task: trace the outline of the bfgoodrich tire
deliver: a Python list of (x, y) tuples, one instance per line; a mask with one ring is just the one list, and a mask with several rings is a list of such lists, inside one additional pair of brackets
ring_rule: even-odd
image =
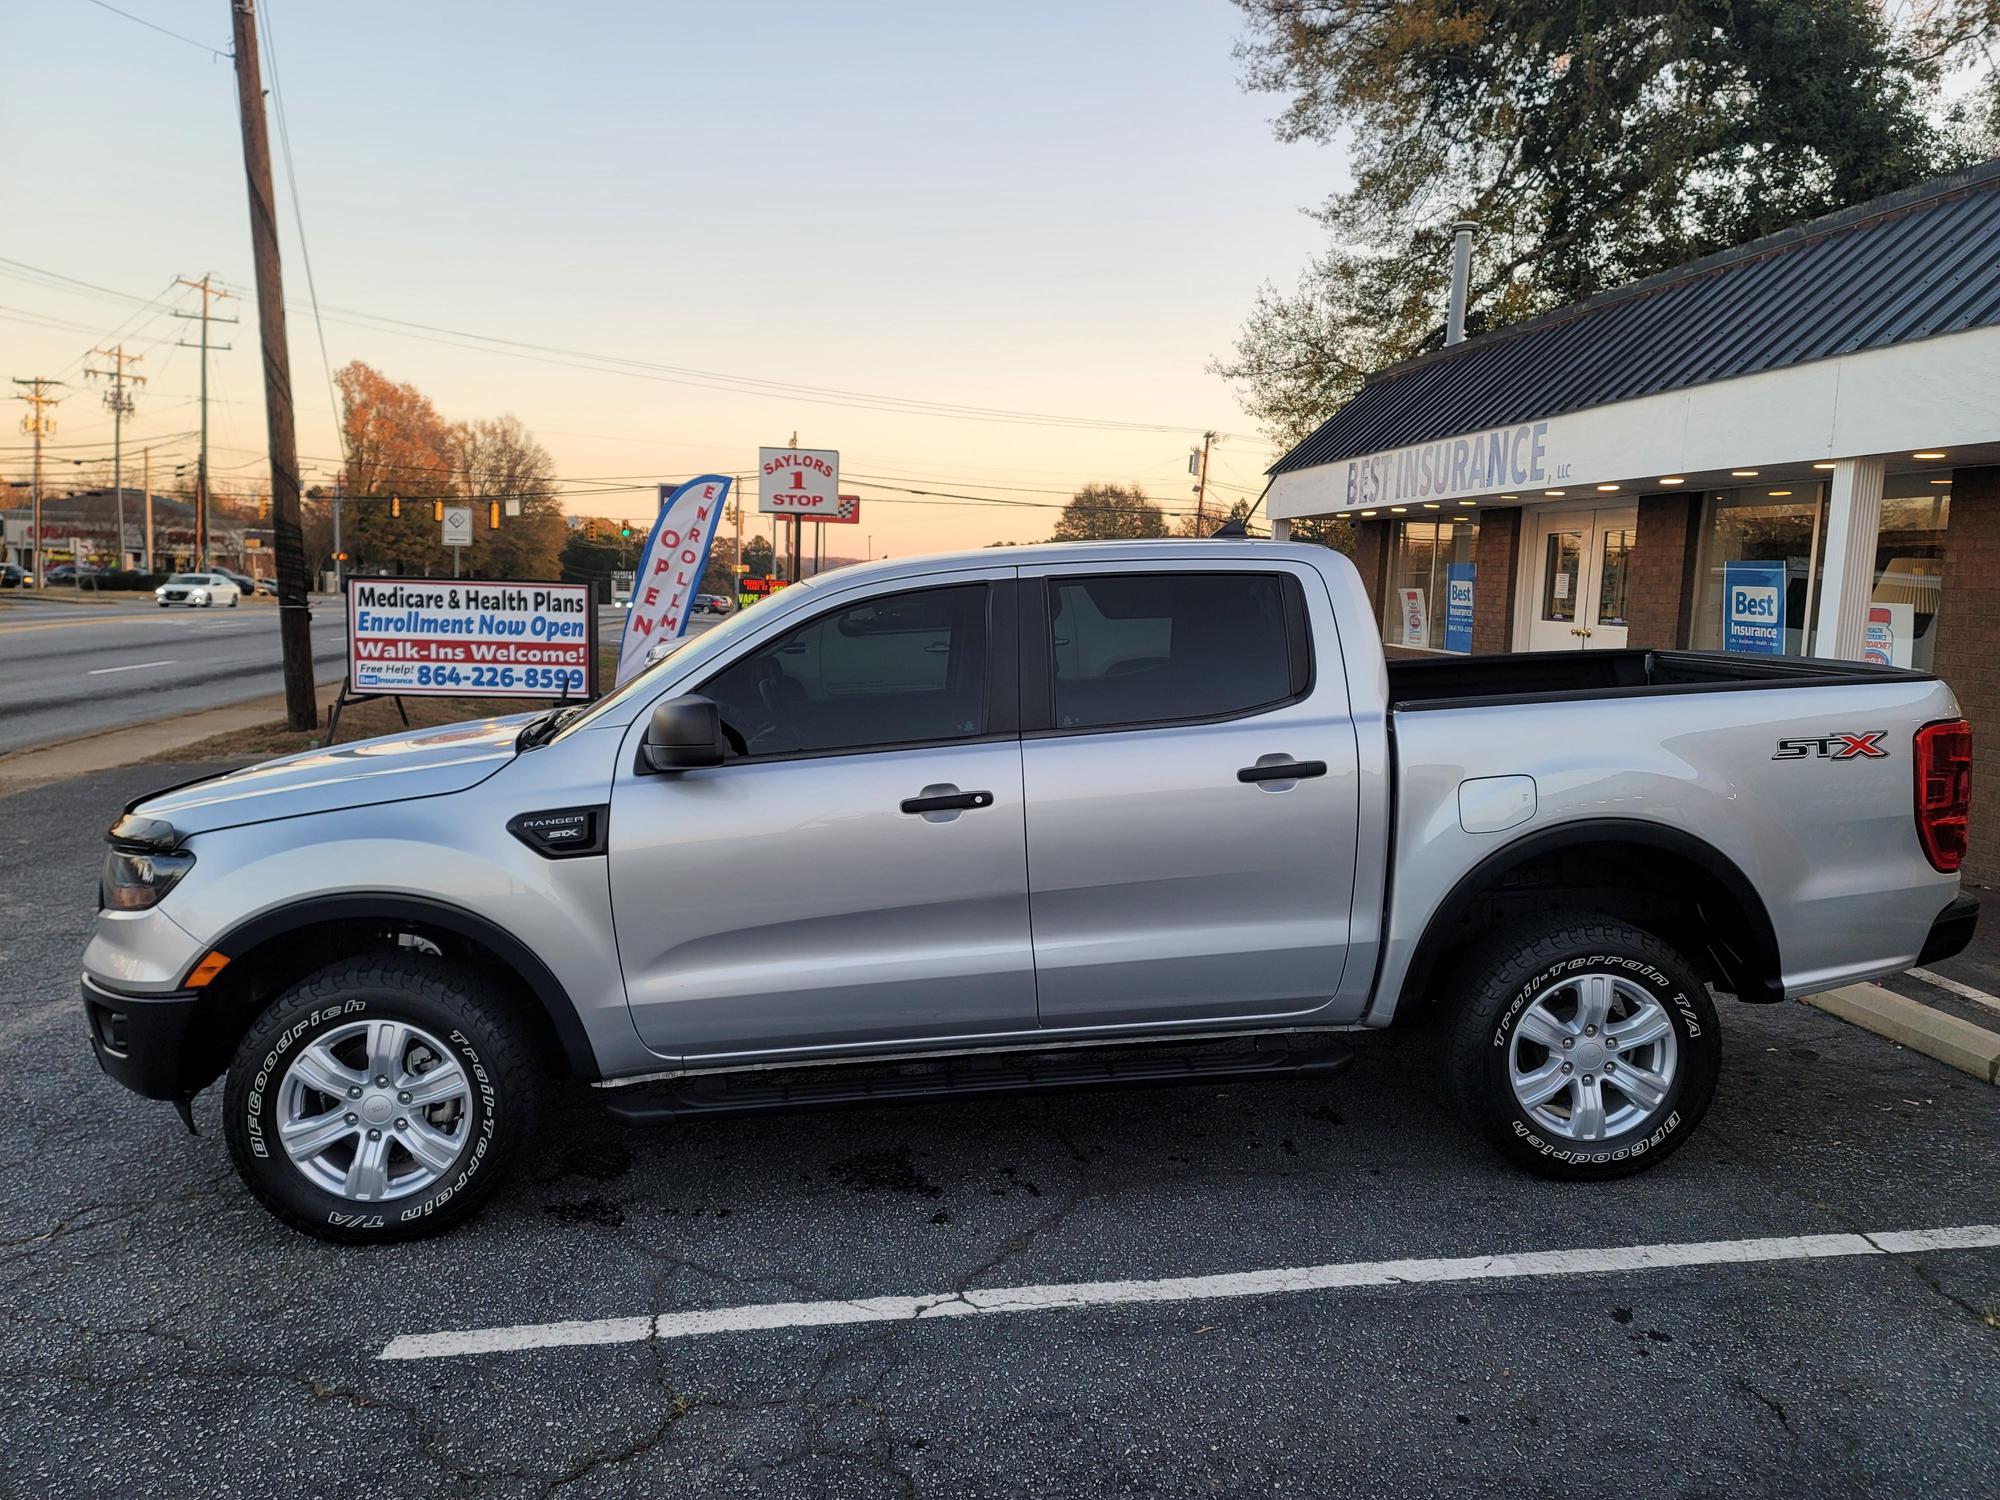
[(1494, 938), (1467, 955), (1444, 997), (1444, 1060), (1448, 1089), (1464, 1118), (1507, 1159), (1537, 1174), (1566, 1180), (1595, 1180), (1630, 1175), (1662, 1160), (1685, 1141), (1710, 1107), (1719, 1068), (1719, 1035), (1712, 999), (1692, 965), (1658, 937), (1615, 919), (1570, 913)]
[(224, 1100), (226, 1137), (237, 1168), (252, 1192), (279, 1218), (302, 1232), (342, 1243), (388, 1243), (436, 1233), (472, 1215), (502, 1182), (534, 1130), (542, 1084), (521, 1024), (464, 973), (436, 960), (386, 954), (343, 961), (298, 982), (263, 1013), (242, 1042), (228, 1071)]

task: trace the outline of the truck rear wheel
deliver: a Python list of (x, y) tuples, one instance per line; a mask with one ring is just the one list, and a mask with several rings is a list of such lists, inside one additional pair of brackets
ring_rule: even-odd
[(1444, 1062), (1448, 1087), (1460, 1112), (1504, 1157), (1535, 1173), (1568, 1181), (1627, 1176), (1659, 1161), (1683, 1142), (1709, 1109), (1720, 1066), (1719, 1034), (1712, 999), (1693, 966), (1660, 938), (1614, 918), (1568, 913), (1481, 944), (1459, 966), (1443, 1002)]
[(340, 961), (293, 985), (256, 1020), (228, 1069), (224, 1100), (225, 1132), (235, 1165), (254, 1194), (279, 1218), (300, 1231), (342, 1243), (387, 1243), (438, 1232), (470, 1216), (499, 1185), (533, 1131), (541, 1084), (522, 1026), (506, 1008), (483, 996), (467, 975), (438, 960), (385, 954)]

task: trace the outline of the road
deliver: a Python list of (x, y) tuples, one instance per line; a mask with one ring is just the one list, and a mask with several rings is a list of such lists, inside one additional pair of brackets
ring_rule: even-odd
[[(234, 610), (161, 609), (140, 605), (11, 604), (0, 613), (0, 753), (283, 692), (275, 604), (246, 602)], [(346, 624), (338, 599), (314, 598), (313, 649), (316, 680), (330, 683), (343, 676)], [(612, 641), (622, 624), (622, 611), (600, 611), (601, 640)], [(696, 632), (716, 623), (705, 616), (689, 623)]]
[[(0, 801), (0, 1067), (12, 1082), (0, 1129), (0, 1304), (9, 1310), (0, 1493), (77, 1495), (710, 1496), (1386, 1495), (1991, 1496), (2000, 1405), (2000, 1248), (1931, 1248), (1887, 1233), (2000, 1224), (2000, 1092), (1801, 1005), (1724, 1008), (1725, 1067), (1713, 1115), (1681, 1153), (1639, 1178), (1597, 1186), (1555, 1186), (1503, 1168), (1436, 1102), (1422, 1050), (1398, 1038), (1362, 1038), (1357, 1067), (1339, 1081), (991, 1101), (627, 1131), (581, 1097), (560, 1107), (522, 1180), (461, 1232), (409, 1246), (345, 1252), (280, 1228), (237, 1185), (220, 1138), (216, 1090), (195, 1101), (202, 1136), (98, 1074), (73, 993), (105, 824), (127, 797), (191, 771), (165, 764), (108, 773)], [(1678, 1244), (1708, 1263), (1605, 1270), (1565, 1251)], [(1253, 1294), (1217, 1297), (1159, 1279), (1248, 1272)], [(430, 1334), (524, 1326), (478, 1353), (449, 1354)], [(928, 1296), (947, 1316), (857, 1306), (856, 1299)], [(952, 1317), (1001, 1292), (1028, 1310)], [(545, 1325), (604, 1318), (603, 1343)], [(1541, 1251), (1534, 1277), (1483, 1257)], [(1336, 1267), (1286, 1292), (1276, 1271)], [(394, 1340), (414, 1340), (417, 1358), (382, 1360)]]
[[(12, 605), (0, 613), (0, 752), (283, 692), (275, 604), (247, 602), (233, 610), (160, 609), (141, 605)], [(344, 669), (345, 619), (336, 600), (315, 600), (313, 616), (314, 673), (319, 681), (338, 680)]]

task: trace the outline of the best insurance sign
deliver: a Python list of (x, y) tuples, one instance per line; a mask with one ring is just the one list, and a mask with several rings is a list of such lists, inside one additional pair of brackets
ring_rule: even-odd
[(356, 694), (582, 698), (594, 696), (596, 679), (596, 632), (589, 585), (535, 582), (350, 578), (347, 583), (350, 692)]

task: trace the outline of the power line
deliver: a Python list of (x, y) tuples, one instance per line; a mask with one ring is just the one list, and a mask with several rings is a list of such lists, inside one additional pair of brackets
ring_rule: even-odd
[(217, 48), (161, 26), (154, 22), (110, 4), (105, 0), (87, 0), (90, 4), (210, 54), (212, 58), (233, 58), (233, 53), (226, 48)]

